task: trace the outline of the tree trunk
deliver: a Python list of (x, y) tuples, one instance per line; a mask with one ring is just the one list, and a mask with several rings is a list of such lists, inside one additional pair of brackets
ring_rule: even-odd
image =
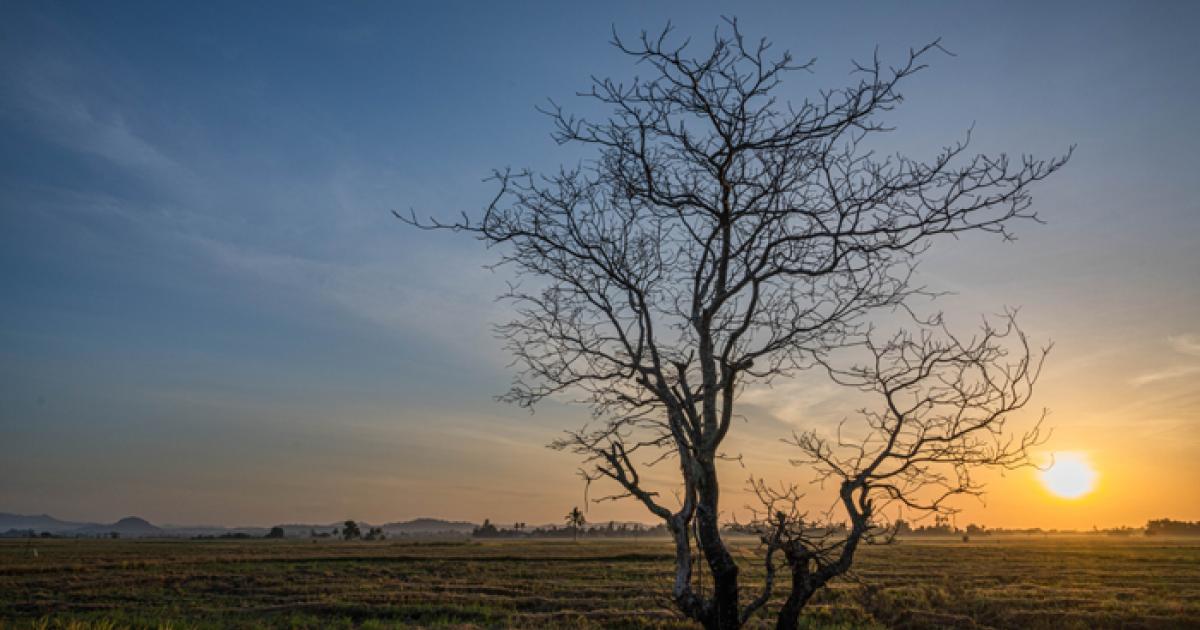
[(791, 565), (792, 579), (791, 588), (788, 596), (778, 614), (776, 626), (777, 630), (796, 630), (798, 626), (799, 615), (815, 591), (810, 582), (810, 575), (806, 562), (803, 563), (795, 563)]
[(709, 617), (706, 604), (691, 588), (692, 567), (691, 542), (689, 535), (689, 522), (681, 512), (668, 519), (667, 524), (675, 541), (676, 549), (676, 575), (673, 590), (673, 598), (676, 604), (685, 615), (707, 627)]
[(733, 630), (740, 627), (739, 614), (739, 588), (738, 584), (739, 568), (733, 559), (722, 539), (719, 527), (719, 491), (715, 468), (711, 462), (704, 462), (701, 481), (698, 485), (697, 526), (698, 542), (710, 570), (713, 580), (712, 606), (704, 627), (716, 630)]

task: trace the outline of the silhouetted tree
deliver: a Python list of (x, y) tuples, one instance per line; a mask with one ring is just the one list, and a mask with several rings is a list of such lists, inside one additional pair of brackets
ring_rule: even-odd
[(574, 540), (577, 541), (580, 529), (587, 523), (583, 513), (579, 509), (578, 507), (573, 507), (571, 511), (565, 516), (565, 523), (571, 528)]
[[(880, 341), (867, 334), (859, 347), (865, 356), (862, 362), (839, 368), (824, 358), (819, 360), (836, 383), (880, 396), (880, 410), (862, 409), (859, 438), (853, 439), (840, 427), (833, 439), (813, 431), (793, 435), (791, 442), (803, 453), (794, 463), (810, 468), (822, 483), (832, 482), (838, 490), (838, 504), (850, 521), (849, 529), (835, 533), (816, 527), (799, 508), (799, 494), (794, 485), (777, 490), (760, 481), (751, 482), (762, 504), (755, 526), (770, 555), (780, 552), (791, 573), (791, 588), (778, 617), (780, 627), (795, 628), (800, 611), (815, 592), (849, 569), (860, 543), (889, 542), (908, 524), (895, 517), (901, 511), (933, 514), (937, 533), (957, 534), (950, 517), (956, 510), (947, 501), (960, 495), (979, 495), (983, 487), (971, 477), (977, 467), (1013, 468), (1029, 464), (1028, 448), (1041, 442), (1040, 421), (1029, 431), (1015, 435), (1005, 429), (1009, 415), (1027, 405), (1045, 353), (1034, 355), (1010, 312), (1003, 327), (986, 323), (981, 333), (967, 341), (955, 336), (936, 318), (923, 324), (919, 333), (904, 331)], [(773, 569), (768, 567), (766, 598), (772, 583)]]
[(281, 539), (285, 537), (285, 533), (284, 528), (277, 526), (271, 528), (269, 532), (265, 536), (265, 538), (272, 539)]
[(352, 520), (347, 520), (342, 527), (342, 536), (344, 540), (349, 540), (360, 539), (362, 535), (361, 531), (357, 523)]
[[(879, 118), (901, 102), (899, 85), (921, 69), (937, 43), (912, 51), (900, 65), (888, 68), (877, 59), (855, 66), (855, 84), (794, 105), (779, 101), (779, 86), (787, 73), (810, 68), (785, 52), (772, 59), (767, 41), (747, 41), (731, 19), (698, 57), (672, 41), (670, 28), (630, 43), (614, 35), (614, 45), (648, 70), (630, 83), (597, 78), (585, 96), (612, 110), (598, 121), (574, 117), (553, 103), (548, 110), (558, 141), (594, 147), (595, 158), (556, 173), (495, 172), (499, 191), (482, 216), (449, 223), (396, 215), (419, 227), (467, 232), (500, 251), (499, 260), (533, 282), (512, 285), (505, 295), (516, 307), (516, 319), (497, 328), (520, 369), (505, 400), (529, 407), (548, 397), (570, 396), (591, 406), (596, 420), (553, 444), (583, 457), (585, 481), (611, 481), (618, 490), (597, 500), (635, 499), (663, 521), (675, 544), (674, 602), (684, 614), (710, 628), (737, 628), (769, 600), (773, 568), (763, 593), (742, 606), (739, 570), (721, 535), (718, 460), (736, 414), (736, 397), (749, 384), (783, 378), (823, 362), (833, 350), (863, 342), (864, 316), (879, 309), (897, 309), (920, 290), (910, 282), (912, 269), (934, 238), (988, 231), (1008, 239), (1011, 222), (1031, 218), (1029, 186), (1061, 168), (1067, 157), (1047, 161), (966, 155), (968, 137), (925, 161), (873, 154), (865, 142), (887, 129)], [(851, 527), (839, 533), (850, 547), (873, 526), (866, 490), (904, 494), (906, 488), (874, 477), (882, 468), (834, 468), (816, 438), (798, 437), (799, 447), (812, 449), (820, 472), (843, 477), (845, 503), (854, 505)], [(646, 481), (644, 468), (669, 459), (680, 471), (674, 488), (655, 488)], [(696, 589), (693, 558), (705, 562), (713, 588)], [(810, 583), (801, 580), (788, 601), (805, 602)], [(769, 569), (786, 537), (766, 546)], [(781, 610), (780, 626), (795, 625), (793, 606)], [(804, 528), (785, 512), (783, 529)], [(966, 467), (980, 462), (973, 454), (960, 462)]]
[(472, 535), (476, 537), (497, 537), (499, 534), (499, 529), (486, 518), (482, 525), (474, 529)]

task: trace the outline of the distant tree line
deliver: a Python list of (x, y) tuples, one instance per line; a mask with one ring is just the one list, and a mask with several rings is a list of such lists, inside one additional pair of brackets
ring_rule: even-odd
[(532, 528), (522, 522), (515, 523), (510, 527), (499, 527), (489, 520), (485, 519), (483, 524), (472, 530), (472, 536), (478, 538), (576, 538), (611, 538), (669, 536), (665, 525), (649, 526), (638, 523), (619, 523), (612, 521), (602, 524), (594, 524), (590, 526), (586, 524), (560, 526), (554, 525)]
[[(345, 540), (365, 540), (369, 541), (380, 540), (384, 540), (387, 536), (381, 527), (370, 527), (366, 533), (363, 533), (359, 525), (354, 520), (346, 520), (341, 530), (341, 537)], [(336, 528), (333, 533), (334, 538), (339, 534)]]
[(1182, 535), (1191, 536), (1200, 535), (1200, 521), (1193, 522), (1185, 521), (1177, 521), (1169, 519), (1150, 520), (1145, 529), (1145, 535)]
[[(226, 532), (219, 534), (203, 534), (192, 536), (192, 540), (244, 540), (260, 538), (247, 532)], [(271, 537), (269, 534), (263, 537)]]
[(61, 532), (37, 531), (33, 529), (21, 529), (11, 528), (8, 530), (0, 533), (0, 539), (12, 539), (41, 538), (48, 539), (52, 538), (59, 539), (118, 539), (121, 537), (119, 532), (106, 532), (100, 533), (90, 532), (86, 533), (74, 532)]
[(1178, 521), (1170, 519), (1151, 520), (1142, 528), (1123, 526), (1104, 528), (1093, 527), (1091, 531), (1083, 530), (1028, 528), (990, 528), (970, 523), (964, 530), (950, 524), (946, 519), (938, 519), (934, 524), (915, 527), (903, 520), (897, 521), (897, 536), (952, 536), (1025, 535), (1078, 534), (1095, 534), (1113, 536), (1131, 536), (1139, 533), (1148, 536), (1160, 535), (1169, 536), (1200, 536), (1200, 522)]
[[(320, 538), (325, 539), (362, 540), (373, 541), (386, 539), (387, 535), (381, 527), (371, 527), (364, 533), (358, 523), (352, 520), (347, 520), (339, 527), (335, 527), (329, 531), (309, 530), (309, 538), (316, 539)], [(193, 539), (249, 539), (261, 537), (245, 532), (227, 532), (216, 535), (204, 535), (194, 536)], [(274, 526), (260, 538), (271, 539), (283, 539), (288, 537), (287, 532), (283, 526)]]
[[(1140, 533), (1147, 536), (1200, 536), (1200, 521), (1186, 521), (1163, 518), (1148, 521), (1142, 528), (1123, 526), (1104, 529), (1078, 530), (1031, 528), (990, 528), (972, 523), (961, 529), (944, 518), (937, 518), (933, 524), (915, 525), (902, 519), (895, 522), (896, 535), (900, 537), (923, 536), (969, 537), (1002, 535), (1096, 534), (1114, 536), (1132, 536)], [(476, 538), (589, 538), (664, 537), (670, 533), (664, 524), (649, 526), (638, 523), (619, 523), (612, 521), (600, 524), (568, 523), (564, 526), (550, 525), (532, 528), (523, 522), (517, 522), (508, 527), (499, 527), (486, 518), (482, 525), (474, 528), (470, 535)], [(328, 531), (309, 530), (309, 538), (375, 541), (389, 537), (382, 527), (369, 527), (365, 533), (356, 522), (348, 520), (341, 526)], [(0, 539), (120, 539), (120, 532), (89, 533), (40, 531), (14, 528), (0, 533)], [(215, 540), (282, 539), (288, 537), (283, 527), (275, 526), (262, 536), (244, 532), (233, 532), (192, 536), (192, 540)], [(811, 535), (834, 535), (846, 531), (847, 525), (843, 523), (812, 528)], [(735, 522), (722, 527), (727, 534), (750, 534), (751, 530)]]

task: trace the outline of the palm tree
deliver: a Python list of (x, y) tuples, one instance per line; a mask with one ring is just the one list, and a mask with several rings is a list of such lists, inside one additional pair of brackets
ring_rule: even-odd
[(574, 540), (577, 542), (580, 528), (586, 524), (586, 520), (582, 512), (576, 506), (566, 515), (565, 519), (568, 526), (572, 528)]

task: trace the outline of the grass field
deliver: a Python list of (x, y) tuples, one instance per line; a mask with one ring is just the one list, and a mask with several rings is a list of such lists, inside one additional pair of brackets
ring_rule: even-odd
[[(0, 542), (0, 628), (210, 628), (227, 627), (368, 628), (418, 626), (692, 628), (671, 613), (667, 597), (671, 576), (671, 558), (666, 541), (444, 543), (291, 541), (166, 541), (22, 540)], [(1200, 627), (1200, 541), (1053, 537), (962, 542), (907, 541), (861, 553), (855, 577), (822, 594), (806, 613), (808, 627), (1168, 628)], [(748, 543), (736, 550), (746, 560), (745, 583), (757, 583), (761, 571), (751, 564), (753, 545)], [(763, 616), (754, 627), (769, 627), (770, 620)]]

